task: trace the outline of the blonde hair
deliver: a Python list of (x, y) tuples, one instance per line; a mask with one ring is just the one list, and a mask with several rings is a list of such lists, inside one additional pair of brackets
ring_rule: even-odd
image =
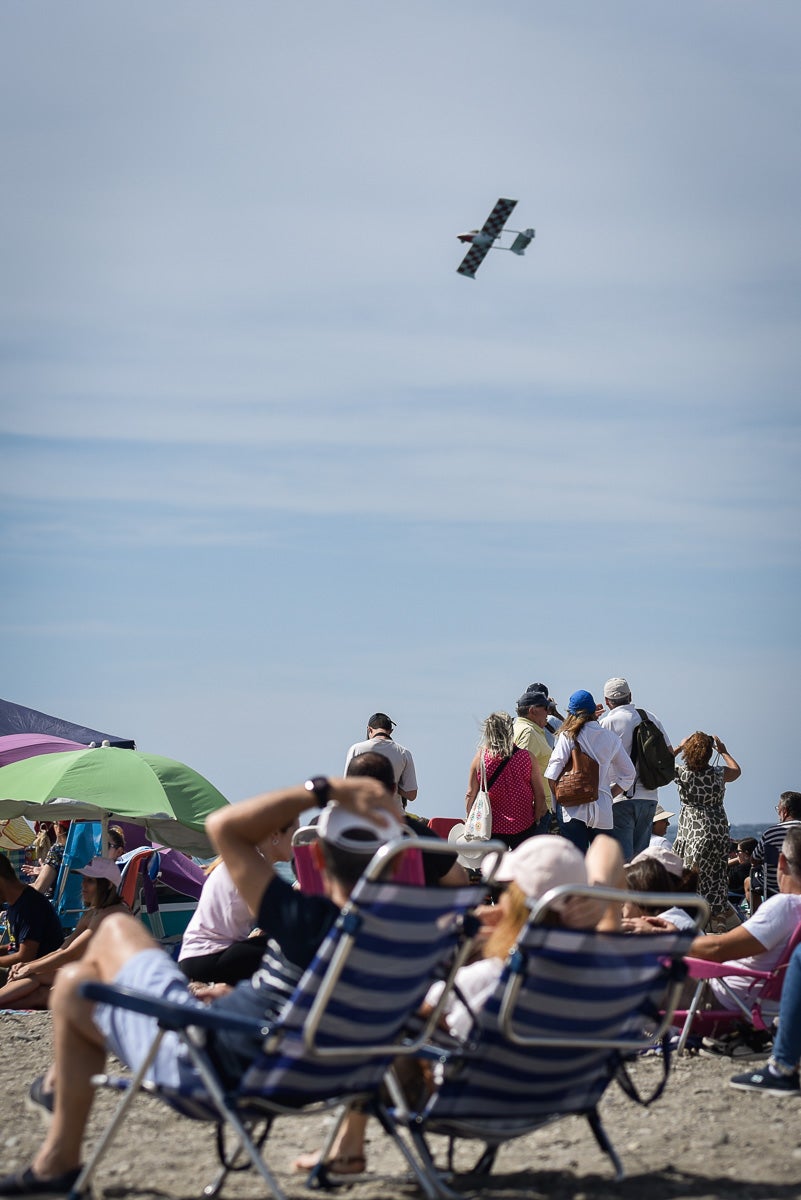
[(530, 914), (526, 896), (517, 883), (510, 882), (504, 894), (504, 910), (500, 920), (492, 930), (485, 945), (482, 955), (486, 958), (505, 958), (515, 943)]
[(504, 711), (491, 713), (483, 722), (481, 739), (479, 747), (487, 750), (491, 753), (507, 759), (512, 753), (514, 748), (513, 723), (511, 716)]

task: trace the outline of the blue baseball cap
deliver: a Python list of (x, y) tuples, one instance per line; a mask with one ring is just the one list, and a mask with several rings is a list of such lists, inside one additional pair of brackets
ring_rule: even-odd
[(587, 691), (582, 689), (574, 692), (569, 699), (567, 708), (570, 714), (575, 714), (586, 711), (593, 713), (596, 711), (596, 703), (592, 695)]

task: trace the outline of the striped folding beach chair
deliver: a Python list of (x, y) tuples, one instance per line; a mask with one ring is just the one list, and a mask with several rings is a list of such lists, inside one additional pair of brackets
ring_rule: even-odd
[[(429, 1200), (455, 1195), (445, 1182), (453, 1170), (454, 1142), (475, 1138), (486, 1147), (470, 1174), (488, 1173), (502, 1144), (568, 1114), (585, 1115), (600, 1146), (612, 1161), (617, 1179), (623, 1179), (623, 1167), (600, 1120), (597, 1106), (610, 1081), (617, 1076), (632, 1098), (648, 1104), (660, 1094), (670, 1065), (667, 1043), (670, 1015), (686, 971), (682, 958), (694, 934), (630, 935), (549, 927), (540, 922), (555, 898), (572, 893), (624, 901), (638, 896), (605, 888), (556, 888), (533, 907), (531, 917), (510, 954), (492, 996), (475, 1020), (473, 1037), (458, 1051), (439, 1049), (444, 1072), (443, 1081), (422, 1112), (409, 1111), (398, 1088), (384, 1116), (396, 1142)], [(665, 1053), (662, 1083), (652, 1097), (642, 1101), (625, 1075), (624, 1057), (658, 1046), (661, 1038)], [(447, 1172), (437, 1169), (427, 1138), (434, 1133), (451, 1139)], [(683, 903), (686, 897), (673, 897), (669, 901)], [(651, 903), (658, 897), (638, 897)]]
[[(95, 1082), (126, 1091), (109, 1126), (75, 1186), (75, 1195), (85, 1189), (138, 1090), (157, 1095), (184, 1116), (216, 1122), (222, 1168), (204, 1195), (217, 1195), (229, 1171), (247, 1164), (256, 1169), (276, 1200), (282, 1200), (283, 1192), (263, 1153), (272, 1122), (278, 1115), (310, 1113), (376, 1097), (389, 1064), (398, 1056), (414, 1055), (428, 1039), (439, 1018), (442, 1004), (424, 1021), (413, 1019), (432, 981), (449, 977), (467, 957), (478, 924), (470, 912), (485, 894), (485, 887), (431, 888), (379, 880), (390, 858), (418, 845), (418, 839), (402, 838), (378, 850), (334, 926), (272, 1027), (255, 1026), (264, 1037), (262, 1050), (234, 1090), (226, 1089), (202, 1044), (202, 1028), (238, 1027), (254, 1032), (254, 1023), (175, 1005), (100, 984), (84, 984), (84, 994), (92, 1000), (124, 1006), (154, 1016), (161, 1027), (150, 1057), (167, 1029), (179, 1031), (200, 1077), (191, 1095), (154, 1087), (144, 1081), (148, 1061), (131, 1081), (98, 1077)], [(235, 1145), (233, 1157), (223, 1152), (223, 1136), (227, 1128)], [(502, 849), (499, 843), (488, 843), (488, 850)], [(433, 850), (430, 840), (418, 847)], [(453, 853), (445, 843), (439, 852)]]

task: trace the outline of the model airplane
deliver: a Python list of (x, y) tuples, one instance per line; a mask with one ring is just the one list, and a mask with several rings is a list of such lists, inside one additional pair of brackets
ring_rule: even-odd
[(509, 233), (517, 233), (514, 240), (509, 247), (494, 245), (504, 231), (505, 224), (517, 204), (516, 200), (500, 198), (497, 202), (482, 228), (457, 235), (461, 242), (470, 244), (470, 249), (457, 269), (457, 273), (472, 279), (486, 255), (491, 248), (507, 250), (522, 256), (535, 235), (535, 230), (530, 228), (523, 231), (508, 230)]

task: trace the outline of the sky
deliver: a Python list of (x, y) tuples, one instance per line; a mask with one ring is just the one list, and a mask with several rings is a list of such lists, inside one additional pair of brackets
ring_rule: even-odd
[[(624, 674), (638, 703), (659, 715), (674, 742), (697, 728), (719, 734), (744, 770), (725, 797), (732, 822), (770, 822), (779, 792), (801, 787), (793, 696), (799, 676), (799, 409), (801, 286), (801, 8), (792, 0), (606, 0), (457, 0), (139, 3), (5, 3), (0, 6), (0, 517), (2, 697), (135, 740), (140, 748), (190, 762), (233, 800), (340, 769), (372, 711), (387, 711), (418, 766), (419, 813), (458, 815), (483, 718), (541, 680), (562, 705), (577, 687), (600, 697), (606, 678)], [(519, 200), (509, 226), (537, 230), (524, 258), (490, 252), (474, 282), (459, 276), (459, 232), (481, 225), (499, 196)]]

